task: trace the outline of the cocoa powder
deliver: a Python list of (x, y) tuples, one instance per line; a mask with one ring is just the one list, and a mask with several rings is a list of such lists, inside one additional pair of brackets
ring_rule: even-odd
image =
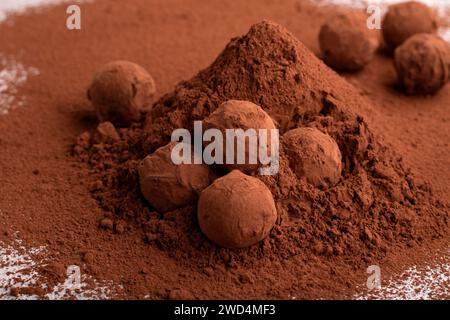
[[(318, 52), (318, 30), (331, 9), (319, 9), (304, 1), (287, 1), (282, 6), (249, 1), (233, 5), (225, 1), (215, 1), (207, 6), (194, 2), (184, 3), (135, 0), (120, 2), (101, 1), (81, 6), (87, 13), (82, 33), (70, 33), (61, 26), (60, 17), (65, 7), (46, 8), (45, 17), (37, 13), (14, 18), (15, 26), (1, 25), (0, 40), (7, 54), (22, 52), (22, 62), (41, 69), (41, 77), (30, 82), (19, 92), (29, 99), (28, 105), (0, 118), (2, 178), (0, 206), (3, 221), (1, 239), (8, 242), (16, 231), (28, 245), (46, 245), (56, 266), (80, 265), (83, 272), (100, 279), (111, 280), (123, 288), (112, 295), (123, 298), (179, 299), (214, 298), (339, 298), (352, 296), (358, 286), (366, 281), (366, 266), (376, 263), (399, 264), (407, 257), (415, 254), (414, 247), (425, 247), (438, 239), (448, 239), (448, 199), (445, 195), (446, 163), (439, 149), (427, 149), (427, 156), (442, 161), (433, 167), (431, 159), (417, 160), (417, 154), (399, 142), (418, 137), (414, 130), (404, 138), (400, 129), (410, 129), (403, 119), (414, 117), (420, 105), (427, 127), (445, 128), (438, 133), (426, 132), (435, 141), (445, 141), (449, 132), (437, 116), (448, 107), (448, 87), (432, 100), (408, 100), (408, 110), (403, 104), (404, 96), (385, 87), (396, 78), (390, 59), (378, 55), (362, 74), (349, 79), (353, 86), (331, 71), (288, 31), (275, 23), (265, 22), (254, 25), (246, 35), (233, 39), (211, 66), (173, 88), (177, 81), (189, 78), (210, 63), (232, 36), (246, 33), (251, 24), (268, 17), (288, 27), (314, 52)], [(331, 136), (339, 146), (343, 161), (342, 179), (334, 188), (316, 188), (296, 176), (290, 167), (282, 144), (280, 173), (274, 177), (256, 177), (267, 185), (275, 199), (278, 217), (269, 237), (259, 244), (243, 249), (223, 249), (210, 242), (201, 232), (197, 222), (195, 205), (162, 214), (151, 207), (140, 193), (137, 168), (143, 158), (167, 143), (173, 128), (191, 128), (194, 119), (202, 120), (228, 99), (247, 100), (261, 106), (279, 125), (282, 134), (296, 127), (313, 127)], [(136, 62), (152, 72), (160, 95), (166, 92), (154, 106), (146, 121), (117, 131), (119, 138), (95, 138), (96, 144), (91, 144), (91, 136), (104, 136), (104, 130), (98, 126), (94, 111), (85, 97), (85, 91), (98, 67), (118, 58)], [(61, 274), (50, 268), (40, 283), (58, 283)], [(439, 201), (428, 183), (422, 182), (430, 178), (442, 196)], [(434, 147), (419, 139), (413, 143), (430, 148)], [(395, 114), (394, 118), (378, 114), (379, 110)], [(106, 11), (118, 20), (102, 19)], [(378, 137), (382, 131), (393, 134), (385, 139)], [(399, 126), (387, 127), (382, 124), (398, 121)], [(176, 59), (183, 47), (184, 59)], [(419, 177), (410, 170), (411, 165), (419, 172)], [(246, 11), (246, 5), (254, 5), (254, 10)], [(226, 174), (215, 167), (217, 176)], [(290, 18), (293, 11), (296, 15), (295, 24)], [(205, 28), (204, 19), (214, 27)], [(392, 101), (391, 110), (383, 101)], [(190, 31), (174, 38), (181, 30)], [(433, 168), (442, 169), (439, 177)], [(436, 114), (428, 114), (425, 105)]]
[[(77, 155), (80, 159), (84, 159), (97, 174), (93, 178), (102, 181), (105, 187), (92, 193), (103, 209), (119, 219), (127, 219), (132, 223), (138, 223), (147, 235), (147, 244), (160, 248), (187, 268), (198, 267), (215, 267), (223, 264), (233, 269), (243, 268), (252, 270), (270, 262), (301, 257), (308, 259), (313, 256), (343, 261), (354, 267), (363, 266), (367, 259), (381, 259), (391, 250), (427, 241), (437, 236), (432, 230), (446, 230), (448, 222), (448, 208), (434, 198), (425, 185), (418, 184), (393, 151), (381, 144), (374, 136), (361, 116), (357, 115), (362, 105), (369, 103), (349, 85), (325, 66), (283, 27), (268, 21), (253, 25), (246, 35), (232, 40), (211, 66), (201, 72), (192, 79), (178, 85), (174, 92), (166, 95), (155, 104), (144, 125), (122, 130), (123, 137), (120, 143), (102, 145)], [(256, 102), (274, 118), (284, 120), (281, 134), (293, 128), (302, 127), (313, 127), (327, 133), (335, 139), (342, 153), (343, 169), (341, 182), (332, 188), (317, 188), (296, 176), (290, 168), (282, 147), (281, 154), (281, 167), (278, 175), (266, 177), (254, 176), (260, 179), (270, 188), (277, 205), (278, 221), (270, 236), (258, 245), (238, 250), (219, 249), (201, 234), (196, 219), (195, 205), (163, 214), (154, 211), (142, 198), (136, 183), (136, 165), (143, 156), (169, 141), (171, 132), (178, 128), (191, 128), (194, 120), (202, 120), (228, 99), (245, 99)], [(104, 162), (110, 164), (108, 170), (103, 169)]]

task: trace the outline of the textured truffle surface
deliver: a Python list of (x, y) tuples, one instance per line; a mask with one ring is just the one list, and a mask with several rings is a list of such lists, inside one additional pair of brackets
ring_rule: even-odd
[(304, 178), (310, 183), (316, 186), (329, 187), (334, 186), (340, 179), (342, 167), (342, 158), (341, 153), (337, 144), (330, 136), (314, 128), (297, 128), (287, 132), (283, 137), (285, 148), (291, 166), (298, 178)]
[(107, 64), (100, 69), (95, 75), (87, 94), (95, 109), (100, 122), (109, 121), (118, 126), (128, 126), (132, 123), (140, 120), (143, 114), (150, 110), (151, 106), (156, 90), (154, 79), (147, 71), (140, 66), (131, 62), (123, 61), (115, 61)]
[(405, 3), (395, 4), (390, 6), (382, 22), (382, 33), (387, 47), (393, 50), (400, 45), (410, 37), (416, 34), (423, 33), (436, 33), (438, 28), (437, 15), (433, 10), (424, 4), (416, 1), (410, 1)]
[[(248, 101), (232, 100), (228, 100), (222, 104), (204, 120), (204, 129), (217, 129), (221, 131), (223, 135), (223, 165), (230, 170), (238, 169), (245, 173), (250, 173), (255, 171), (261, 166), (258, 160), (258, 146), (263, 143), (270, 155), (271, 145), (271, 129), (276, 129), (276, 126), (272, 119), (260, 106)], [(233, 163), (226, 163), (226, 151), (233, 143), (233, 139), (226, 139), (226, 129), (241, 129), (245, 131), (249, 129), (254, 129), (257, 135), (260, 129), (267, 129), (266, 134), (266, 141), (258, 139), (252, 141), (247, 139), (245, 143), (245, 158), (242, 165), (238, 163), (237, 146), (237, 140), (234, 138), (234, 150), (235, 150)], [(258, 161), (254, 165), (250, 160), (252, 156)], [(205, 142), (206, 147), (210, 142)]]
[(142, 194), (151, 205), (160, 212), (166, 212), (194, 204), (197, 200), (200, 192), (209, 185), (212, 177), (208, 166), (201, 164), (174, 164), (171, 157), (172, 150), (178, 142), (171, 142), (171, 143), (158, 149), (152, 154), (146, 157), (142, 162), (139, 168), (140, 184)]
[(398, 77), (400, 83), (408, 94), (431, 94), (435, 93), (440, 89), (448, 82), (450, 70), (450, 45), (446, 42), (437, 36), (428, 34), (419, 34), (410, 38), (395, 51), (395, 67), (397, 71)]
[(363, 13), (356, 12), (354, 13), (339, 13), (331, 17), (321, 28), (319, 36), (319, 41), (324, 61), (331, 67), (336, 70), (343, 71), (356, 71), (362, 69), (365, 65), (371, 61), (378, 45), (378, 41), (375, 33), (371, 30), (367, 28), (366, 17)]
[(211, 186), (207, 188), (201, 193), (198, 205), (198, 220), (202, 231), (208, 238), (219, 246), (231, 248), (240, 248), (249, 246), (255, 244), (268, 236), (277, 219), (277, 213), (273, 197), (270, 191), (265, 184), (256, 178), (248, 176), (237, 170), (235, 170), (225, 176), (216, 180)]

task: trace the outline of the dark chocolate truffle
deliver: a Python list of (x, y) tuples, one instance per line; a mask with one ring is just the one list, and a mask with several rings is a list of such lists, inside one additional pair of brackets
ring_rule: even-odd
[(277, 213), (273, 197), (270, 191), (265, 184), (258, 179), (244, 174), (237, 170), (235, 170), (223, 177), (218, 179), (201, 193), (198, 205), (198, 219), (201, 230), (209, 239), (221, 247), (234, 248), (242, 248), (255, 244), (268, 236), (277, 219)]
[[(254, 148), (256, 146), (250, 144), (250, 140), (246, 139), (245, 148), (245, 158), (242, 164), (238, 164), (237, 152), (236, 151), (233, 163), (226, 163), (226, 147), (231, 145), (233, 141), (226, 138), (226, 129), (241, 129), (245, 131), (249, 129), (254, 129), (257, 135), (260, 129), (266, 129), (267, 131), (265, 147), (270, 156), (271, 144), (271, 129), (276, 129), (276, 126), (271, 117), (259, 106), (249, 101), (229, 100), (222, 104), (204, 120), (204, 129), (217, 129), (222, 132), (224, 143), (222, 148), (223, 152), (223, 166), (231, 170), (237, 169), (245, 173), (250, 173), (256, 171), (261, 165), (258, 160), (258, 148)], [(255, 142), (257, 147), (263, 142), (258, 138)], [(255, 164), (250, 163), (251, 156), (257, 159)], [(235, 152), (237, 148), (237, 142), (235, 138), (234, 143)], [(205, 142), (205, 147), (210, 143)]]
[(118, 126), (129, 126), (131, 123), (139, 121), (144, 113), (149, 111), (156, 91), (155, 83), (151, 75), (144, 69), (140, 66), (131, 62), (123, 61), (114, 61), (101, 68), (95, 75), (87, 94), (95, 109), (100, 122), (109, 121)]
[(385, 42), (388, 48), (392, 50), (400, 45), (410, 37), (416, 34), (423, 33), (437, 33), (438, 25), (436, 13), (430, 8), (424, 4), (416, 1), (407, 2), (391, 5), (382, 22), (382, 31)]
[(408, 94), (431, 94), (435, 93), (445, 85), (449, 81), (450, 65), (450, 45), (446, 42), (437, 36), (428, 34), (419, 34), (410, 38), (395, 50), (395, 67), (397, 71), (399, 81)]
[(375, 33), (371, 30), (367, 28), (367, 17), (361, 13), (340, 13), (330, 18), (320, 29), (319, 39), (321, 50), (325, 63), (336, 70), (343, 71), (356, 71), (361, 69), (372, 60), (374, 54), (378, 46), (378, 40)]
[[(160, 148), (143, 160), (138, 170), (139, 171), (141, 192), (149, 203), (151, 205), (160, 212), (166, 212), (190, 205), (195, 204), (201, 191), (210, 184), (212, 176), (208, 166), (201, 164), (175, 164), (172, 160), (172, 150), (178, 142), (172, 142), (167, 145)], [(194, 149), (189, 145), (191, 149), (191, 155), (193, 155)]]
[(289, 131), (283, 135), (283, 140), (290, 165), (298, 178), (304, 178), (310, 183), (315, 186), (328, 187), (334, 186), (340, 179), (342, 167), (342, 158), (341, 153), (337, 144), (331, 137), (315, 128), (298, 128)]

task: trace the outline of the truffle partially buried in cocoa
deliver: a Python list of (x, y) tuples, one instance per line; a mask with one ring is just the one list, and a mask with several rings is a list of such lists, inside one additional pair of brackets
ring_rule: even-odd
[(321, 28), (319, 36), (319, 41), (324, 61), (331, 67), (336, 70), (343, 71), (356, 71), (361, 69), (372, 60), (374, 54), (378, 46), (378, 39), (375, 33), (367, 28), (367, 17), (362, 13), (355, 12), (351, 13), (339, 13), (331, 17)]
[(290, 165), (294, 171), (298, 178), (304, 178), (310, 183), (315, 186), (328, 187), (334, 186), (339, 180), (341, 176), (342, 164), (342, 158), (341, 153), (337, 144), (331, 137), (315, 128), (298, 128), (289, 131), (283, 135), (283, 141)]
[(431, 94), (435, 93), (445, 85), (449, 81), (450, 67), (450, 45), (446, 42), (437, 36), (428, 34), (419, 34), (410, 38), (395, 51), (395, 66), (400, 83), (408, 94)]
[(403, 3), (395, 4), (390, 6), (382, 22), (382, 32), (384, 40), (388, 48), (392, 50), (396, 48), (413, 35), (421, 33), (436, 33), (438, 28), (437, 15), (433, 10), (424, 4), (416, 1), (409, 1)]
[(115, 61), (107, 64), (96, 73), (87, 93), (89, 99), (92, 103), (101, 122), (105, 121), (109, 121), (118, 126), (129, 126), (131, 123), (139, 121), (144, 113), (149, 111), (156, 91), (155, 83), (151, 75), (142, 67), (134, 63), (126, 61)]
[(258, 179), (244, 174), (237, 170), (235, 170), (225, 176), (218, 179), (201, 193), (198, 205), (198, 219), (201, 230), (209, 239), (220, 246), (230, 248), (242, 248), (255, 244), (268, 236), (277, 219), (277, 213), (273, 197), (270, 191), (265, 184)]
[[(277, 128), (271, 117), (259, 106), (249, 101), (230, 100), (223, 103), (212, 113), (204, 121), (204, 129), (217, 129), (221, 131), (223, 135), (223, 143), (222, 147), (223, 153), (222, 165), (230, 170), (238, 169), (245, 173), (250, 173), (255, 171), (262, 165), (259, 162), (258, 153), (259, 147), (261, 143), (265, 143), (265, 150), (267, 150), (267, 156), (270, 156), (271, 147), (272, 143), (271, 138), (271, 130)], [(244, 132), (248, 130), (254, 130), (256, 140), (245, 139), (245, 154), (239, 155), (245, 157), (242, 164), (238, 164), (237, 139), (228, 139), (226, 133), (226, 129), (242, 129)], [(227, 147), (231, 149), (232, 144), (234, 144), (234, 157), (232, 160), (233, 163), (227, 163), (226, 154)], [(265, 129), (266, 141), (259, 139), (259, 133), (265, 133), (260, 129)], [(209, 146), (209, 142), (205, 142), (205, 147)], [(256, 159), (255, 163), (252, 163), (251, 159)], [(277, 143), (275, 140), (273, 143)]]
[[(201, 164), (175, 164), (172, 160), (172, 150), (178, 143), (172, 142), (167, 145), (160, 148), (144, 159), (139, 167), (139, 171), (141, 192), (149, 203), (151, 205), (160, 212), (165, 212), (173, 210), (193, 204), (197, 201), (199, 193), (210, 184), (212, 176), (208, 166)], [(191, 156), (194, 151), (192, 145), (184, 145), (188, 148), (191, 148)]]

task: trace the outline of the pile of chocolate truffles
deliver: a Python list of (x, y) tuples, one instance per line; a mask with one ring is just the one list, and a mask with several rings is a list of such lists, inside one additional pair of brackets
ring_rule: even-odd
[[(205, 236), (221, 247), (241, 248), (253, 245), (267, 237), (277, 220), (277, 211), (271, 191), (256, 175), (262, 164), (253, 161), (259, 156), (251, 153), (263, 146), (270, 157), (271, 145), (279, 141), (271, 141), (270, 131), (277, 128), (277, 124), (261, 107), (249, 101), (229, 100), (217, 107), (204, 121), (204, 130), (214, 129), (225, 137), (220, 143), (221, 154), (207, 164), (176, 163), (175, 159), (180, 142), (172, 142), (158, 149), (143, 160), (138, 168), (141, 192), (150, 206), (162, 213), (197, 204), (198, 224)], [(394, 62), (400, 82), (407, 94), (433, 94), (446, 84), (450, 77), (450, 45), (437, 36), (437, 18), (433, 11), (422, 4), (413, 1), (390, 6), (382, 24), (382, 32), (386, 46), (394, 51)], [(123, 127), (142, 120), (152, 106), (156, 91), (155, 83), (151, 75), (142, 67), (128, 61), (116, 61), (108, 64), (97, 72), (88, 90), (88, 97), (95, 109), (101, 123), (93, 134), (91, 143), (118, 141), (120, 137), (114, 126)], [(296, 128), (285, 133), (281, 138), (288, 164), (297, 177), (318, 188), (331, 188), (341, 181), (342, 157), (338, 144), (330, 136), (315, 128)], [(377, 34), (367, 28), (367, 17), (359, 13), (339, 13), (325, 22), (320, 31), (319, 42), (325, 62), (338, 71), (359, 71), (371, 61), (379, 45)], [(224, 132), (228, 129), (254, 130), (257, 140), (245, 139), (245, 155), (238, 155), (234, 141), (234, 160), (226, 158), (227, 149), (232, 145)], [(188, 150), (193, 160), (195, 154), (202, 159), (203, 155), (191, 145), (184, 145), (183, 150)], [(216, 141), (204, 138), (203, 151), (208, 150)], [(265, 129), (265, 140), (257, 133)], [(252, 143), (258, 143), (258, 148), (251, 147)]]
[[(430, 8), (422, 3), (415, 1), (410, 1), (402, 3), (391, 5), (383, 19), (381, 27), (385, 48), (394, 55), (394, 63), (399, 83), (405, 92), (410, 95), (422, 95), (433, 94), (440, 90), (449, 80), (450, 64), (450, 45), (437, 35), (438, 27), (438, 19), (436, 13)], [(337, 71), (352, 72), (363, 69), (373, 58), (375, 53), (379, 46), (379, 37), (375, 30), (370, 30), (368, 26), (368, 18), (365, 14), (357, 13), (339, 13), (331, 17), (322, 25), (319, 36), (319, 42), (324, 62)]]
[(410, 95), (417, 94), (433, 94), (440, 90), (448, 81), (450, 76), (450, 45), (442, 39), (435, 35), (429, 34), (418, 34), (411, 37), (395, 50), (394, 61), (399, 80), (405, 91)]
[[(249, 101), (230, 100), (224, 102), (204, 120), (204, 130), (215, 129), (227, 138), (226, 129), (255, 130), (256, 140), (245, 139), (245, 160), (239, 164), (235, 148), (233, 163), (228, 163), (225, 154), (230, 141), (225, 138), (220, 147), (223, 153), (218, 163), (204, 164), (195, 164), (194, 157), (202, 157), (194, 147), (183, 142), (173, 142), (161, 147), (143, 159), (138, 168), (140, 189), (148, 204), (159, 212), (164, 213), (188, 206), (197, 206), (197, 212), (199, 227), (206, 237), (219, 246), (229, 248), (244, 248), (258, 243), (269, 235), (277, 220), (277, 212), (273, 195), (267, 186), (255, 176), (262, 164), (253, 162), (251, 153), (263, 146), (269, 157), (272, 144), (279, 141), (271, 141), (271, 130), (277, 129), (276, 123), (261, 107)], [(94, 107), (101, 122), (93, 135), (97, 142), (119, 140), (120, 137), (114, 126), (126, 126), (139, 121), (151, 107), (155, 93), (154, 79), (141, 67), (131, 62), (119, 61), (110, 63), (97, 72), (88, 91), (88, 96)], [(289, 164), (299, 179), (303, 179), (317, 187), (325, 188), (334, 186), (340, 179), (342, 164), (341, 154), (338, 145), (330, 136), (314, 128), (297, 128), (286, 133), (282, 141), (285, 145)], [(180, 152), (189, 152), (190, 163), (179, 160), (186, 159)], [(204, 143), (205, 150), (209, 147), (212, 141)], [(257, 143), (258, 148), (253, 148), (253, 143)], [(263, 134), (259, 136), (260, 130), (264, 130)]]

